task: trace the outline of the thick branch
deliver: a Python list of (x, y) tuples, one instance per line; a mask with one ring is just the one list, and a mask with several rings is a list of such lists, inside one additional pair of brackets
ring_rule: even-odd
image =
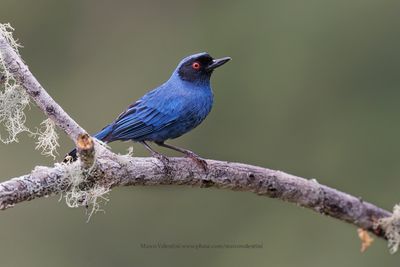
[[(117, 155), (105, 150), (98, 160), (98, 172), (93, 173), (100, 180), (112, 187), (121, 185), (125, 186), (132, 185), (185, 185), (203, 187), (210, 187), (252, 192), (259, 195), (288, 201), (352, 224), (372, 232), (379, 236), (384, 237), (384, 231), (380, 229), (374, 229), (374, 225), (380, 218), (389, 217), (391, 213), (353, 196), (322, 185), (313, 180), (308, 180), (278, 171), (249, 165), (211, 160), (207, 160), (208, 166), (208, 173), (197, 167), (192, 161), (181, 158), (171, 158), (169, 169), (165, 169), (160, 162), (152, 158), (135, 158)], [(20, 202), (55, 193), (65, 190), (68, 184), (68, 172), (65, 165), (57, 165), (53, 168), (38, 168), (30, 174), (0, 184), (0, 207), (4, 209)]]
[(84, 134), (85, 130), (78, 125), (54, 100), (44, 89), (30, 71), (26, 64), (22, 60), (10, 45), (2, 34), (0, 34), (0, 52), (4, 60), (6, 66), (9, 71), (22, 85), (36, 103), (38, 107), (62, 129), (63, 129), (70, 138), (75, 142), (80, 134)]

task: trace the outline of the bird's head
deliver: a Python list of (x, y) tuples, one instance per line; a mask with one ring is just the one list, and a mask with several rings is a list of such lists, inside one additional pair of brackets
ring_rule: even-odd
[(232, 59), (230, 57), (226, 57), (218, 59), (214, 59), (207, 53), (203, 52), (189, 56), (183, 59), (179, 64), (176, 70), (176, 72), (182, 80), (190, 82), (200, 83), (205, 82), (209, 82), (213, 70), (221, 66), (227, 62)]

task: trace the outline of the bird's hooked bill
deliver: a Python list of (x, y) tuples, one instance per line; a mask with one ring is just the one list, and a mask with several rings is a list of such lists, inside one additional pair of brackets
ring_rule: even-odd
[(207, 67), (207, 71), (208, 70), (210, 71), (223, 65), (232, 59), (229, 57), (223, 57), (225, 58), (215, 59), (214, 59), (212, 63)]

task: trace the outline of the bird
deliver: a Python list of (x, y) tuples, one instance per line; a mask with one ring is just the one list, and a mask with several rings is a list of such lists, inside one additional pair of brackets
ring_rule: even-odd
[[(182, 153), (193, 160), (205, 169), (207, 165), (205, 161), (192, 151), (169, 144), (165, 143), (166, 140), (178, 138), (192, 130), (203, 122), (212, 109), (214, 98), (210, 82), (211, 76), (214, 70), (231, 60), (231, 57), (226, 57), (215, 59), (206, 52), (191, 55), (182, 59), (168, 80), (158, 87), (148, 92), (138, 100), (127, 107), (116, 119), (94, 135), (95, 138), (106, 143), (117, 141), (132, 141), (140, 143), (150, 152), (152, 156), (160, 160), (165, 164), (168, 164), (168, 158), (151, 147), (147, 142), (152, 142), (159, 146), (174, 150)], [(64, 162), (73, 161), (77, 159), (77, 152), (75, 148), (65, 157)]]

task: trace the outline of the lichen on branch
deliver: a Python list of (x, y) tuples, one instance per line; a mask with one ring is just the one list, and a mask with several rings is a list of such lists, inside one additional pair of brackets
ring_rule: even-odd
[(108, 202), (107, 194), (111, 191), (111, 186), (106, 186), (106, 185), (97, 183), (96, 181), (90, 180), (92, 168), (88, 173), (84, 171), (80, 162), (69, 164), (62, 164), (66, 174), (66, 178), (69, 182), (68, 189), (64, 194), (65, 201), (68, 207), (73, 208), (77, 208), (82, 207), (86, 208), (88, 216), (88, 222), (92, 215), (99, 211), (102, 211), (101, 204)]
[[(0, 123), (2, 123), (7, 133), (8, 136), (0, 135), (0, 140), (4, 143), (18, 142), (17, 135), (23, 132), (31, 132), (28, 127), (25, 126), (26, 118), (24, 111), (29, 104), (30, 100), (29, 96), (19, 82), (14, 77), (7, 68), (5, 60), (0, 52), (0, 75), (1, 79), (0, 84), (1, 88), (0, 95)], [(2, 34), (15, 52), (19, 55), (18, 47), (21, 47), (13, 37), (12, 34), (13, 28), (8, 24), (0, 24), (0, 34)]]
[[(18, 142), (18, 135), (25, 132), (38, 139), (36, 148), (42, 150), (42, 155), (51, 156), (55, 159), (56, 149), (59, 146), (58, 141), (58, 135), (55, 129), (55, 124), (49, 119), (44, 120), (40, 125), (45, 129), (37, 129), (33, 131), (26, 125), (26, 120), (25, 109), (30, 105), (30, 97), (21, 83), (10, 71), (7, 67), (2, 53), (0, 53), (0, 123), (4, 125), (6, 133), (0, 134), (0, 141), (6, 144), (14, 142)], [(4, 36), (7, 42), (19, 57), (19, 49), (21, 46), (13, 37), (12, 33), (14, 29), (8, 24), (0, 24), (0, 35)]]
[(51, 156), (54, 160), (56, 157), (57, 151), (57, 147), (59, 147), (59, 145), (58, 141), (59, 137), (55, 129), (56, 129), (54, 122), (50, 119), (45, 119), (41, 124), (42, 128), (38, 130), (36, 134), (37, 136), (37, 140), (35, 149), (43, 151), (41, 153), (41, 154), (47, 156)]
[(400, 245), (400, 204), (398, 204), (394, 206), (392, 215), (390, 217), (382, 218), (378, 221), (377, 226), (381, 227), (385, 232), (385, 235), (388, 240), (388, 247), (391, 254), (393, 254), (397, 252)]

